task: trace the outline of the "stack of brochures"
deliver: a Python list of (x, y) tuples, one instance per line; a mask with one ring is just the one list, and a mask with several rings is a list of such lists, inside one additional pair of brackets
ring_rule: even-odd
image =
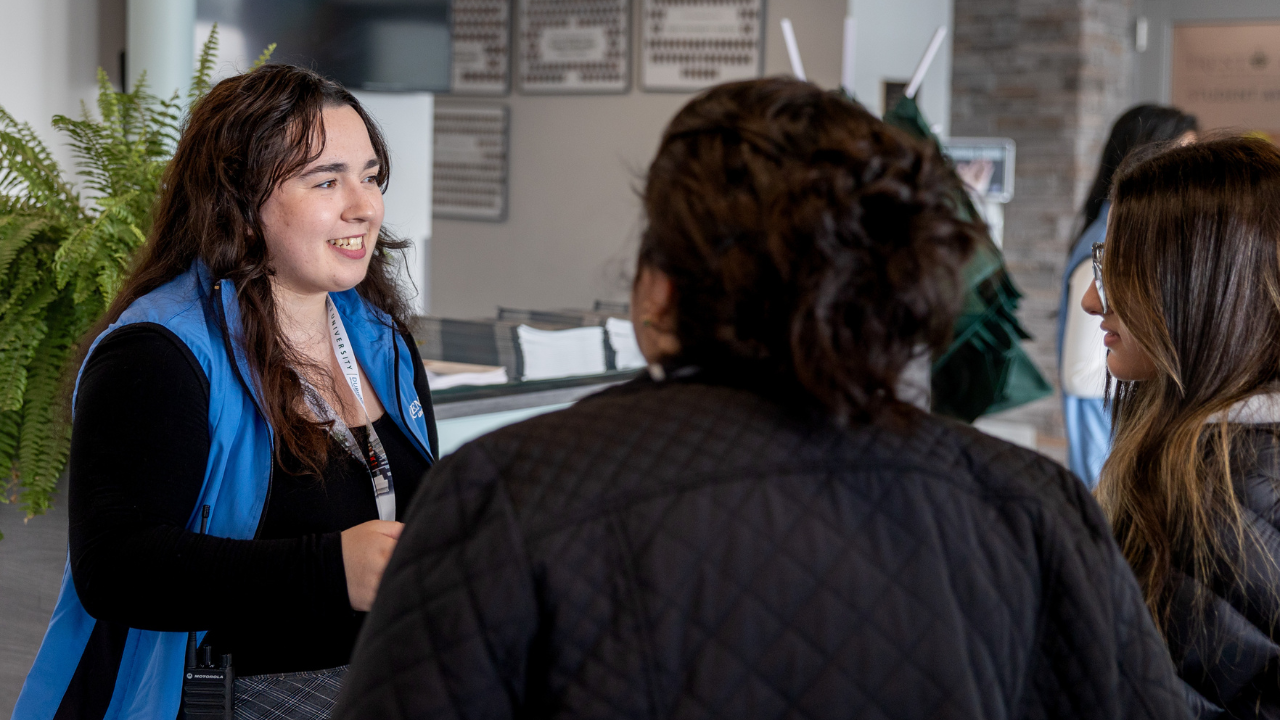
[(638, 346), (632, 322), (621, 318), (609, 317), (605, 322), (605, 328), (609, 341), (614, 353), (614, 367), (619, 370), (642, 368), (647, 364)]
[(605, 350), (605, 328), (598, 326), (581, 327), (561, 330), (542, 330), (526, 325), (519, 325), (516, 331), (522, 358), (523, 380), (535, 380), (604, 373), (607, 369)]
[(633, 324), (622, 316), (627, 312), (626, 304), (597, 302), (593, 310), (530, 310), (499, 307), (496, 319), (467, 320), (421, 316), (411, 319), (411, 329), (428, 370), (431, 389), (437, 390), (464, 385), (486, 385), (587, 375), (643, 368), (646, 364), (637, 344)]
[(506, 384), (510, 381), (506, 367), (433, 360), (424, 360), (429, 387), (433, 392), (459, 386), (476, 386)]

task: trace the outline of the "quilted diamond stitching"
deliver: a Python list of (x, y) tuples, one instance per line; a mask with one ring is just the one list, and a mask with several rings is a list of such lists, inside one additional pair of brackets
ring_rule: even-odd
[[(457, 454), (488, 454), (498, 474), (478, 475), (462, 522), (476, 538), (497, 520), (486, 510), (495, 494), (509, 495), (515, 518), (508, 549), (474, 556), (456, 555), (455, 583), (480, 588), (467, 597), (432, 574), (413, 572), (386, 579), (384, 589), (418, 587), (423, 598), (376, 609), (360, 651), (398, 637), (426, 638), (427, 649), (374, 680), (353, 666), (353, 695), (376, 699), (375, 687), (393, 685), (402, 714), (422, 707), (402, 683), (437, 679), (453, 693), (452, 709), (500, 704), (493, 694), (513, 655), (533, 630), (520, 595), (507, 607), (484, 588), (511, 587), (512, 557), (528, 557), (539, 631), (551, 639), (542, 651), (528, 645), (522, 687), (545, 682), (546, 715), (627, 718), (651, 712), (670, 717), (1061, 717), (1093, 715), (1115, 705), (1117, 688), (1124, 685), (1151, 716), (1180, 713), (1153, 634), (1141, 626), (1108, 641), (1105, 632), (1122, 620), (1109, 593), (1082, 588), (1044, 604), (1046, 559), (1080, 569), (1117, 556), (1075, 481), (1032, 454), (932, 419), (916, 421), (908, 432), (878, 426), (843, 432), (782, 412), (749, 393), (722, 387), (669, 385), (622, 389), (496, 433)], [(1067, 616), (1105, 618), (1100, 626), (1077, 625), (1080, 637), (1044, 629)], [(476, 678), (443, 666), (449, 657), (468, 660)], [(653, 671), (640, 669), (640, 643), (654, 647)], [(1110, 650), (1131, 653), (1131, 660), (1106, 659)]]

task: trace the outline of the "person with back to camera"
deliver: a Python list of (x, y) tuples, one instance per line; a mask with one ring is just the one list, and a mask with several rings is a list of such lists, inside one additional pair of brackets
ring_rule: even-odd
[(1280, 718), (1280, 341), (1280, 149), (1262, 139), (1225, 138), (1142, 156), (1123, 168), (1115, 178), (1107, 243), (1093, 252), (1100, 280), (1084, 297), (1084, 308), (1102, 319), (1114, 388), (1115, 441), (1097, 492), (1120, 546), (1135, 571), (1180, 674), (1192, 688), (1201, 717)]
[(1093, 280), (1090, 258), (1093, 244), (1105, 241), (1112, 178), (1124, 159), (1134, 150), (1151, 143), (1174, 142), (1185, 144), (1194, 141), (1198, 130), (1197, 119), (1175, 108), (1144, 104), (1129, 109), (1115, 121), (1103, 151), (1098, 170), (1082, 212), (1081, 233), (1073, 242), (1063, 276), (1057, 333), (1059, 371), (1065, 429), (1068, 446), (1068, 467), (1091, 488), (1095, 487), (1111, 446), (1111, 418), (1104, 401), (1106, 377), (1106, 351), (1097, 319), (1082, 311), (1081, 300)]
[(101, 324), (88, 335), (75, 395), (69, 474), (69, 567), (49, 630), (15, 708), (14, 718), (173, 718), (179, 716), (188, 631), (201, 631), (215, 658), (230, 653), (235, 674), (236, 718), (327, 718), (355, 641), (401, 527), (398, 521), (436, 452), (435, 427), (424, 369), (404, 324), (405, 306), (396, 289), (390, 250), (406, 246), (382, 230), (383, 198), (390, 171), (386, 143), (351, 93), (310, 71), (285, 65), (269, 65), (219, 83), (193, 108), (167, 171), (144, 252)]
[(941, 157), (841, 97), (799, 81), (777, 78), (717, 86), (692, 100), (671, 120), (648, 174), (643, 199), (648, 222), (639, 253), (631, 310), (650, 373), (559, 411), (504, 428), (464, 446), (434, 468), (413, 506), (352, 660), (335, 718), (831, 717), (954, 718), (1179, 718), (1187, 715), (1172, 665), (1095, 502), (1069, 472), (1047, 459), (898, 401), (893, 388), (917, 344), (945, 345), (962, 293), (959, 270), (975, 242), (977, 228), (954, 218), (954, 181)]

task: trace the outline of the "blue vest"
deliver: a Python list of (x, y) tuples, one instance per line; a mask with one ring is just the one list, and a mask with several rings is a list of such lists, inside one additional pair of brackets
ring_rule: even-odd
[[(256, 392), (243, 352), (233, 344), (234, 363), (229, 355), (215, 312), (222, 311), (231, 338), (239, 334), (239, 307), (231, 281), (215, 282), (199, 261), (189, 271), (136, 301), (92, 343), (87, 358), (106, 335), (125, 325), (142, 322), (161, 324), (184, 342), (203, 368), (209, 383), (209, 423), (210, 447), (202, 489), (185, 527), (198, 531), (201, 505), (209, 505), (208, 534), (247, 540), (255, 536), (265, 506), (272, 468), (273, 432), (258, 409)], [(385, 314), (370, 306), (353, 290), (330, 295), (346, 326), (355, 355), (385, 409), (405, 436), (431, 461), (424, 413), (413, 384), (415, 370), (408, 347)], [(129, 630), (106, 719), (176, 718), (179, 708), (187, 633)], [(56, 714), (96, 623), (79, 603), (68, 563), (50, 625), (14, 709), (14, 720), (49, 720)]]
[[(1064, 392), (1062, 398), (1065, 431), (1068, 443), (1067, 453), (1068, 467), (1092, 489), (1097, 484), (1102, 466), (1109, 455), (1111, 444), (1111, 418), (1102, 398), (1084, 398)], [(1093, 243), (1104, 242), (1110, 205), (1104, 201), (1098, 217), (1078, 239), (1070, 254), (1063, 274), (1057, 331), (1058, 364), (1061, 369), (1068, 306), (1070, 275), (1082, 262), (1091, 262)]]

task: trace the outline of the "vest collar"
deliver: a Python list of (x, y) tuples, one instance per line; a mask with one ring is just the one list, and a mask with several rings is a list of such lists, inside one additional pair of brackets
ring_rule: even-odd
[[(404, 398), (412, 396), (414, 370), (407, 349), (402, 353), (398, 351), (398, 340), (391, 318), (371, 305), (354, 288), (328, 294), (342, 318), (354, 353), (373, 389), (402, 432), (417, 440), (428, 460), (432, 458), (420, 408), (404, 407)], [(214, 282), (206, 266), (198, 260), (193, 265), (201, 288), (213, 286), (215, 296), (220, 303), (230, 338), (239, 338), (241, 333), (241, 316), (234, 283), (226, 279)], [(262, 408), (260, 392), (251, 372), (240, 342), (230, 342), (236, 365), (255, 402)]]

